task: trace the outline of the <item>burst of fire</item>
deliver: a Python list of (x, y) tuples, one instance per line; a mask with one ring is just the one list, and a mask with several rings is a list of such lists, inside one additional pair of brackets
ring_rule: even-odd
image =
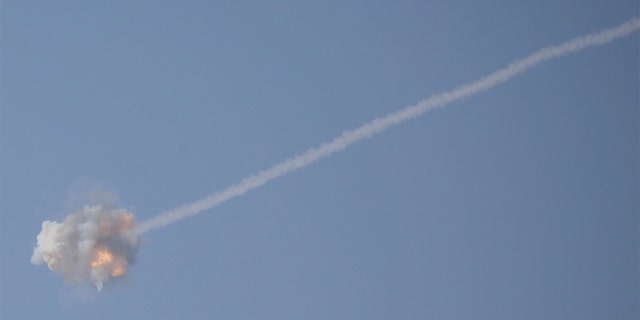
[(126, 268), (123, 266), (116, 266), (111, 272), (111, 276), (116, 277), (122, 276), (126, 271)]
[(92, 267), (96, 267), (103, 266), (103, 265), (111, 263), (113, 260), (113, 256), (111, 252), (105, 249), (97, 249), (96, 255), (94, 259), (95, 260), (92, 260), (90, 264)]
[(102, 268), (108, 270), (110, 275), (114, 277), (122, 276), (126, 273), (127, 269), (127, 263), (125, 259), (116, 255), (108, 249), (104, 248), (98, 247), (95, 254), (93, 259), (90, 263), (91, 268)]
[(119, 232), (120, 231), (125, 231), (129, 230), (134, 226), (135, 222), (133, 215), (129, 213), (125, 213), (123, 214), (122, 214), (120, 223), (118, 227)]
[(101, 234), (109, 234), (127, 231), (131, 230), (135, 224), (135, 220), (132, 214), (128, 213), (129, 212), (125, 212), (118, 215), (116, 219), (112, 220), (104, 220), (100, 221), (99, 225)]
[[(124, 258), (119, 256), (106, 247), (98, 245), (96, 246), (93, 258), (89, 263), (92, 268), (99, 268), (102, 270), (106, 271), (113, 277), (118, 277), (123, 275), (127, 272), (128, 266), (128, 262)], [(100, 223), (101, 234), (119, 234), (130, 230), (135, 224), (134, 216), (129, 213), (125, 212), (117, 216), (116, 220), (102, 220)]]

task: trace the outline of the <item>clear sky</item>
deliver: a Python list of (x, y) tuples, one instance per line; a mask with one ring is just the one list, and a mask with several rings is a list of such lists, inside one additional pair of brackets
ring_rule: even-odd
[(561, 319), (637, 319), (639, 306), (639, 49), (638, 34), (543, 64), (496, 88), (420, 117), (209, 211), (143, 235), (138, 261), (126, 279), (97, 294), (90, 287), (65, 285), (61, 276), (29, 261), (43, 220), (62, 220), (96, 185), (118, 196), (122, 205), (142, 220), (203, 197), (370, 120), (443, 91), (474, 80), (540, 48), (619, 24), (639, 14), (638, 1), (341, 1), (312, 4), (295, 1), (218, 2), (214, 1), (4, 1), (1, 7), (1, 267), (1, 319)]

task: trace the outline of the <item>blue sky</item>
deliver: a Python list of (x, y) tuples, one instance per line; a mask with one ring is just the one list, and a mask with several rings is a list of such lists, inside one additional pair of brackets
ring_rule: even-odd
[(615, 25), (638, 15), (638, 1), (544, 1), (526, 3), (462, 1), (347, 1), (310, 4), (291, 1), (224, 3), (211, 1), (169, 2), (2, 1), (1, 199), (1, 317), (9, 319), (218, 318), (259, 319), (409, 319), (510, 318), (533, 319), (638, 319), (639, 249), (638, 35), (549, 62), (496, 88), (411, 121), (205, 213), (144, 235), (138, 261), (127, 278), (97, 295), (90, 288), (64, 285), (62, 277), (29, 261), (42, 220), (62, 220), (86, 191), (97, 185), (116, 194), (140, 221), (207, 195), (381, 115), (474, 80), (540, 48)]

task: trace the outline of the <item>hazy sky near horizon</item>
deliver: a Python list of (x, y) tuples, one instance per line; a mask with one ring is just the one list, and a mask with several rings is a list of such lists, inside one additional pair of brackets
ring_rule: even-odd
[(65, 285), (61, 276), (28, 262), (43, 220), (61, 220), (98, 186), (142, 220), (203, 197), (370, 120), (478, 78), (546, 46), (614, 26), (638, 15), (638, 1), (542, 1), (523, 3), (508, 1), (346, 1), (311, 4), (293, 1), (228, 3), (213, 1), (112, 1), (107, 3), (2, 1), (2, 97), (0, 113), (1, 240), (0, 319), (55, 319), (211, 319), (392, 319), (637, 319), (639, 306), (639, 60), (638, 34), (543, 64), (493, 89), (401, 125), (205, 213), (143, 235), (138, 259), (127, 278), (96, 295), (91, 287)]

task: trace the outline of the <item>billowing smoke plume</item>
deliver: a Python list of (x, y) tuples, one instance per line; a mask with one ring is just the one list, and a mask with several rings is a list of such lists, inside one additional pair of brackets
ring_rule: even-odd
[(125, 276), (129, 268), (135, 261), (139, 243), (138, 235), (132, 231), (135, 226), (134, 216), (125, 210), (97, 205), (95, 206), (86, 206), (80, 210), (67, 216), (63, 222), (46, 221), (42, 222), (42, 230), (37, 237), (37, 244), (30, 262), (37, 265), (44, 263), (52, 270), (63, 275), (66, 281), (73, 283), (91, 282), (98, 290), (102, 290), (103, 286)]

